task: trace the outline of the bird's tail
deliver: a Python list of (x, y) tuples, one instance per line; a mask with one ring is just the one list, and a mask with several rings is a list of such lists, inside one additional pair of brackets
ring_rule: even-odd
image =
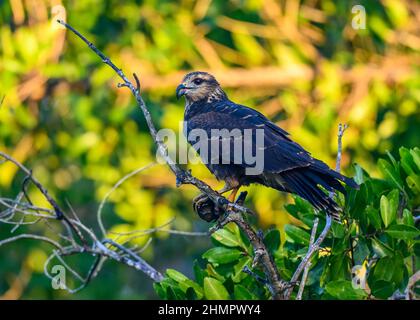
[(282, 173), (282, 177), (289, 190), (310, 202), (313, 206), (319, 210), (324, 210), (327, 214), (331, 215), (333, 219), (339, 221), (340, 217), (341, 209), (329, 194), (325, 193), (319, 186), (325, 188), (330, 193), (338, 191), (346, 195), (345, 189), (340, 181), (353, 188), (358, 188), (358, 186), (353, 179), (344, 176), (337, 172), (332, 170), (325, 164), (319, 161), (312, 166), (294, 169)]

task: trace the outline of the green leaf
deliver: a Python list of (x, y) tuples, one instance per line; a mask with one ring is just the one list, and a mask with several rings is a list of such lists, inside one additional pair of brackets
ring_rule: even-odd
[(369, 285), (370, 289), (373, 296), (380, 299), (386, 299), (392, 295), (395, 290), (395, 286), (391, 283), (387, 281), (383, 280), (378, 280), (371, 283)]
[(300, 228), (289, 224), (285, 226), (285, 232), (287, 237), (293, 242), (298, 244), (309, 245), (310, 235), (309, 233)]
[(361, 185), (365, 180), (365, 175), (367, 175), (367, 174), (360, 165), (356, 164), (354, 165), (355, 171), (355, 175), (354, 179), (357, 184)]
[(164, 299), (168, 298), (167, 297), (166, 292), (166, 290), (164, 290), (160, 283), (153, 283), (153, 287), (155, 291), (159, 297), (159, 298)]
[(189, 287), (186, 292), (187, 301), (188, 300), (194, 300), (201, 299), (197, 294), (195, 290), (191, 287)]
[(396, 224), (398, 225), (393, 225), (388, 228), (388, 229), (384, 231), (390, 236), (393, 238), (406, 240), (413, 239), (418, 236), (420, 235), (420, 232), (416, 227), (402, 224)]
[(240, 259), (238, 263), (234, 266), (234, 273), (232, 276), (232, 280), (236, 283), (237, 283), (244, 279), (247, 275), (243, 270), (244, 267), (251, 264), (251, 258), (249, 257), (245, 257), (241, 259)]
[(365, 239), (361, 238), (360, 238), (355, 248), (354, 249), (354, 258), (355, 264), (360, 265), (362, 265), (365, 260), (368, 256), (370, 252), (370, 251)]
[(197, 260), (194, 260), (193, 267), (194, 274), (196, 282), (200, 284), (201, 285), (203, 285), (204, 277), (206, 276), (206, 272), (200, 266)]
[(400, 284), (404, 277), (404, 274), (406, 270), (406, 266), (404, 264), (404, 260), (401, 254), (397, 253), (396, 255), (379, 259), (374, 266), (373, 271), (369, 275), (368, 281), (370, 285), (371, 284), (376, 282), (380, 280), (386, 281), (392, 283), (396, 285)]
[(417, 170), (417, 166), (413, 159), (412, 155), (408, 149), (403, 147), (402, 146), (399, 150), (400, 155), (401, 159), (401, 165), (407, 175), (415, 175)]
[(399, 191), (395, 189), (396, 190), (392, 190), (387, 196), (387, 197), (389, 201), (390, 209), (393, 214), (395, 214), (395, 218), (396, 218), (397, 212), (399, 205)]
[[(297, 205), (297, 199), (300, 197), (295, 197), (296, 200), (295, 204), (289, 204), (284, 206), (288, 213), (296, 219), (301, 221), (309, 227), (311, 227), (313, 223), (314, 217), (314, 213), (311, 211), (301, 211), (301, 209), (299, 205)], [(303, 204), (303, 199), (302, 202)]]
[(166, 289), (166, 299), (169, 300), (178, 300), (178, 298), (174, 290), (171, 286), (168, 286)]
[(394, 167), (397, 166), (397, 162), (393, 155), (387, 150), (386, 152), (388, 156), (392, 163), (392, 164)]
[(357, 289), (353, 288), (352, 284), (350, 281), (344, 280), (336, 280), (338, 281), (333, 281), (328, 283), (325, 287), (326, 292), (330, 294), (332, 296), (338, 299), (343, 300), (359, 300), (365, 298), (367, 295), (365, 291), (361, 289)]
[[(178, 271), (173, 269), (167, 269), (166, 271), (166, 275), (167, 275), (169, 279), (171, 279), (176, 282), (182, 292), (188, 295), (188, 291), (191, 287), (195, 292), (195, 296), (197, 296), (199, 300), (200, 299), (204, 296), (203, 295), (202, 289), (199, 284), (191, 280), (187, 277)], [(175, 290), (174, 293), (178, 295), (179, 295), (179, 293), (177, 294)]]
[(412, 214), (408, 209), (404, 209), (403, 211), (402, 224), (408, 225), (410, 226), (414, 226), (415, 223), (414, 218)]
[(206, 277), (204, 280), (204, 295), (206, 299), (211, 300), (228, 300), (229, 296), (228, 292), (221, 282), (215, 279), (210, 277)]
[(236, 249), (232, 249), (223, 247), (216, 247), (209, 250), (203, 254), (203, 258), (207, 259), (210, 263), (216, 264), (224, 264), (236, 261), (244, 254), (242, 252)]
[(212, 238), (224, 245), (230, 247), (239, 247), (243, 246), (241, 239), (231, 232), (225, 229), (220, 229), (218, 230), (212, 234)]
[(344, 225), (342, 224), (337, 223), (333, 223), (331, 229), (333, 234), (335, 238), (343, 238), (346, 234), (346, 230)]
[(179, 283), (179, 286), (183, 292), (185, 292), (187, 296), (190, 289), (193, 289), (198, 299), (202, 299), (203, 297), (203, 291), (199, 284), (189, 279), (188, 279), (183, 282)]
[(234, 286), (234, 296), (236, 300), (254, 300), (258, 299), (257, 297), (250, 292), (247, 288), (242, 285), (239, 284)]
[(361, 185), (360, 184), (359, 190), (352, 189), (351, 192), (351, 199), (348, 199), (349, 214), (351, 218), (359, 219), (365, 210), (366, 206), (368, 205), (369, 197), (369, 189), (368, 185), (366, 180), (366, 182)]
[(381, 221), (381, 216), (378, 209), (371, 206), (368, 206), (366, 209), (365, 214), (368, 216), (369, 222), (375, 229), (380, 229), (381, 227), (382, 219)]
[(178, 271), (173, 269), (167, 269), (166, 271), (166, 275), (170, 278), (177, 282), (182, 282), (186, 280), (189, 280), (188, 277), (187, 277)]
[(264, 242), (269, 252), (274, 252), (278, 250), (280, 246), (281, 242), (280, 237), (280, 231), (277, 229), (273, 229), (269, 231), (268, 231), (264, 238)]
[(416, 194), (420, 193), (420, 176), (418, 175), (413, 175), (407, 176), (406, 181), (407, 184), (412, 191)]
[(380, 201), (380, 208), (382, 220), (384, 223), (385, 227), (387, 227), (396, 219), (399, 200), (399, 194), (398, 190), (393, 190), (387, 195), (389, 196), (382, 195)]
[(397, 187), (401, 190), (403, 190), (403, 186), (402, 183), (401, 178), (395, 167), (393, 167), (390, 163), (383, 159), (379, 159), (378, 162), (378, 167), (379, 169), (386, 179), (390, 181), (393, 185)]
[(294, 196), (295, 205), (296, 205), (299, 212), (304, 215), (310, 214), (313, 215), (314, 213), (314, 209), (312, 205), (306, 200), (298, 196)]
[(169, 300), (184, 300), (186, 299), (186, 295), (185, 294), (182, 290), (177, 287), (176, 287), (173, 285), (167, 285), (166, 288), (166, 299)]
[(393, 250), (387, 246), (379, 240), (372, 237), (371, 242), (373, 250), (379, 257), (383, 257), (391, 255), (393, 255)]
[(415, 148), (410, 150), (410, 154), (411, 154), (416, 165), (418, 170), (420, 170), (420, 149), (416, 147)]
[(390, 281), (392, 278), (394, 266), (392, 257), (385, 257), (378, 260), (374, 268), (373, 277), (377, 280), (381, 280)]
[[(218, 273), (213, 265), (214, 264), (208, 263), (205, 271), (208, 275), (217, 279), (224, 282), (225, 281), (225, 277)], [(203, 281), (204, 283), (204, 280)]]

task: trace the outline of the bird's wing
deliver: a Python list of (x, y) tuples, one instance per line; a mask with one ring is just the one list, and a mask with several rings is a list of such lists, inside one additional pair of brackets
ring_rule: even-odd
[[(248, 107), (236, 104), (228, 100), (214, 102), (205, 112), (197, 114), (187, 121), (187, 125), (189, 130), (196, 128), (204, 129), (209, 137), (214, 140), (214, 129), (240, 130), (243, 146), (251, 145), (253, 156), (259, 151), (254, 148), (262, 147), (264, 155), (264, 171), (269, 172), (278, 173), (296, 168), (309, 166), (313, 162), (313, 158), (301, 146), (290, 139), (287, 132), (274, 124), (263, 115), (257, 111)], [(235, 141), (239, 137), (229, 137), (231, 146), (229, 154), (223, 153), (220, 154), (220, 161), (228, 161), (233, 164), (235, 162), (233, 149)], [(258, 136), (257, 129), (263, 129), (263, 145), (256, 145), (256, 140)], [(242, 159), (242, 163), (235, 163), (246, 167), (255, 166)], [(252, 129), (252, 142), (248, 141), (251, 139), (245, 133), (245, 129)], [(188, 140), (193, 145), (195, 141)]]

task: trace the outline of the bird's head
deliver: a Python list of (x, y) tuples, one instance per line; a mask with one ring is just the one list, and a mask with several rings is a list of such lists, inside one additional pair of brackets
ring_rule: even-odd
[(209, 101), (221, 99), (226, 97), (215, 77), (208, 73), (198, 71), (189, 73), (184, 77), (182, 83), (177, 87), (176, 91), (176, 95), (178, 99), (182, 96), (186, 97), (187, 102), (191, 103), (204, 100)]

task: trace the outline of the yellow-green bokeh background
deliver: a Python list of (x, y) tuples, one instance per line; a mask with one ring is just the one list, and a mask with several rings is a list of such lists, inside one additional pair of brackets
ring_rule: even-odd
[[(96, 226), (95, 214), (100, 201), (120, 178), (131, 171), (155, 161), (155, 149), (142, 116), (128, 90), (117, 88), (118, 77), (77, 38), (54, 23), (56, 18), (65, 19), (93, 42), (129, 75), (135, 71), (140, 77), (143, 95), (158, 128), (171, 128), (178, 131), (183, 115), (183, 102), (175, 100), (174, 91), (183, 74), (191, 70), (207, 70), (216, 75), (232, 100), (256, 108), (292, 134), (293, 138), (317, 157), (334, 167), (337, 125), (341, 122), (350, 124), (344, 138), (343, 171), (352, 175), (352, 163), (356, 162), (375, 175), (376, 159), (389, 151), (394, 154), (400, 146), (414, 147), (419, 144), (420, 56), (420, 3), (408, 0), (357, 1), (337, 0), (230, 0), (166, 1), (162, 0), (128, 1), (73, 0), (7, 0), (0, 3), (0, 148), (31, 168), (36, 176), (68, 210), (67, 201), (87, 224)], [(110, 231), (123, 232), (156, 227), (174, 219), (169, 228), (181, 230), (206, 230), (207, 224), (198, 220), (191, 208), (191, 200), (198, 192), (192, 187), (175, 188), (175, 179), (165, 165), (156, 165), (126, 181), (111, 197), (104, 209), (105, 222)], [(41, 272), (49, 247), (27, 241), (0, 248), (0, 298), (139, 298), (154, 297), (149, 279), (123, 266), (107, 265), (101, 275), (86, 289), (75, 296), (51, 289), (49, 282)], [(171, 267), (191, 274), (192, 260), (210, 246), (209, 239), (172, 236), (160, 231), (142, 255), (161, 270)], [(280, 228), (291, 221), (282, 206), (291, 199), (275, 191), (260, 187), (251, 187), (248, 202), (259, 214), (259, 224), (263, 229), (275, 225)], [(10, 163), (0, 164), (0, 196), (16, 196), (23, 178)], [(366, 29), (352, 29), (352, 6), (362, 4), (366, 10)], [(191, 165), (194, 174), (216, 187), (220, 186), (203, 165)], [(40, 205), (47, 205), (35, 189), (29, 189), (33, 201)], [(72, 262), (83, 270), (89, 263), (81, 256)], [(0, 237), (5, 238), (11, 231), (0, 224)], [(146, 244), (149, 236), (136, 238), (134, 244)], [(50, 232), (39, 225), (37, 232)]]

